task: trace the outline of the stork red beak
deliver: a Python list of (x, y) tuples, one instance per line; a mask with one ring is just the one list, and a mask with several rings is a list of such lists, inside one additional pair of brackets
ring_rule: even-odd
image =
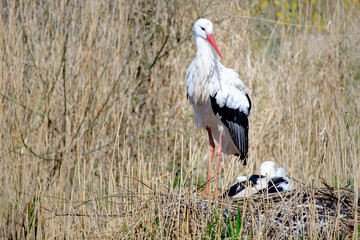
[(222, 60), (223, 58), (223, 57), (218, 47), (212, 34), (208, 34), (210, 35), (207, 35), (207, 39), (214, 48), (221, 58)]

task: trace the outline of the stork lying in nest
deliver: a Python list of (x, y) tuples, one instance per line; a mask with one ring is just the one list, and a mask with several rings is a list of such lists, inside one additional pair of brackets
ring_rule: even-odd
[(287, 177), (287, 173), (285, 169), (281, 167), (276, 167), (275, 162), (271, 161), (267, 161), (262, 163), (260, 167), (260, 175), (253, 175), (249, 177), (245, 176), (241, 176), (237, 177), (237, 183), (236, 183), (223, 193), (222, 198), (229, 197), (234, 198), (247, 197), (251, 196), (255, 194), (269, 193), (274, 193), (279, 192), (288, 191), (293, 189), (290, 179)]

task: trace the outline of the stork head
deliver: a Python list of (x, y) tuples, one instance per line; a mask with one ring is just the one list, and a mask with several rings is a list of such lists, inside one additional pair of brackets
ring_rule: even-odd
[(193, 30), (194, 37), (195, 39), (200, 38), (201, 38), (209, 42), (211, 45), (216, 51), (223, 60), (223, 57), (217, 45), (213, 36), (213, 25), (211, 21), (207, 19), (200, 18), (195, 22)]
[(275, 166), (276, 166), (275, 162), (271, 161), (266, 161), (262, 163), (260, 167), (260, 175), (265, 176), (267, 176), (271, 178), (276, 176), (277, 174), (277, 170)]

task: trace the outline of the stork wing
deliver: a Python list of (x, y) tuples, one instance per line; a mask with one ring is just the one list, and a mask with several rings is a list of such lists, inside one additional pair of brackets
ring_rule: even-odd
[[(239, 150), (241, 154), (240, 157), (241, 160), (246, 159), (248, 151), (248, 126), (249, 128), (248, 119), (248, 113), (244, 112), (240, 107), (235, 109), (231, 107), (227, 107), (226, 102), (224, 106), (220, 107), (216, 100), (217, 92), (215, 95), (210, 97), (212, 108), (215, 114), (221, 115), (221, 120), (225, 126), (229, 129), (229, 132), (233, 141), (235, 145)], [(246, 95), (251, 107), (250, 100), (247, 94)]]
[(252, 190), (248, 190), (248, 194), (254, 194), (265, 186), (265, 182), (260, 182), (266, 177), (259, 175), (253, 175), (248, 178), (248, 180), (238, 182), (233, 185), (227, 190), (225, 191), (221, 197), (221, 198), (230, 197), (237, 198), (246, 196), (246, 194), (245, 190), (248, 188), (253, 188)]
[(282, 177), (277, 177), (279, 178), (275, 178), (271, 179), (268, 183), (268, 186), (267, 193), (271, 193), (282, 192), (288, 190), (289, 187), (286, 186), (289, 186), (289, 181)]
[(233, 197), (241, 192), (245, 190), (246, 186), (246, 181), (242, 181), (244, 182), (238, 182), (233, 185), (227, 190), (225, 191), (221, 197), (224, 198), (228, 197), (226, 196)]

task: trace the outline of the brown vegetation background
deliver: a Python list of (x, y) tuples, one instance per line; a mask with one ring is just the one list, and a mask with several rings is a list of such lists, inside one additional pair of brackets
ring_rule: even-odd
[(322, 179), (334, 186), (347, 186), (353, 189), (357, 199), (359, 186), (360, 84), (360, 13), (358, 1), (156, 1), (10, 1), (2, 0), (0, 31), (1, 65), (0, 74), (0, 238), (17, 238), (145, 238), (188, 237), (205, 237), (203, 232), (192, 232), (176, 224), (170, 229), (159, 220), (155, 220), (162, 204), (151, 204), (151, 196), (174, 192), (181, 194), (195, 189), (206, 181), (208, 154), (207, 134), (194, 126), (193, 111), (186, 98), (185, 71), (195, 56), (196, 46), (192, 38), (192, 26), (198, 17), (206, 17), (214, 23), (215, 38), (224, 57), (223, 64), (236, 70), (247, 87), (253, 106), (250, 119), (249, 165), (243, 166), (230, 156), (223, 156), (221, 162), (220, 187), (223, 191), (234, 182), (236, 176), (254, 174), (263, 161), (271, 160), (286, 168), (290, 176), (298, 181), (319, 186)]

